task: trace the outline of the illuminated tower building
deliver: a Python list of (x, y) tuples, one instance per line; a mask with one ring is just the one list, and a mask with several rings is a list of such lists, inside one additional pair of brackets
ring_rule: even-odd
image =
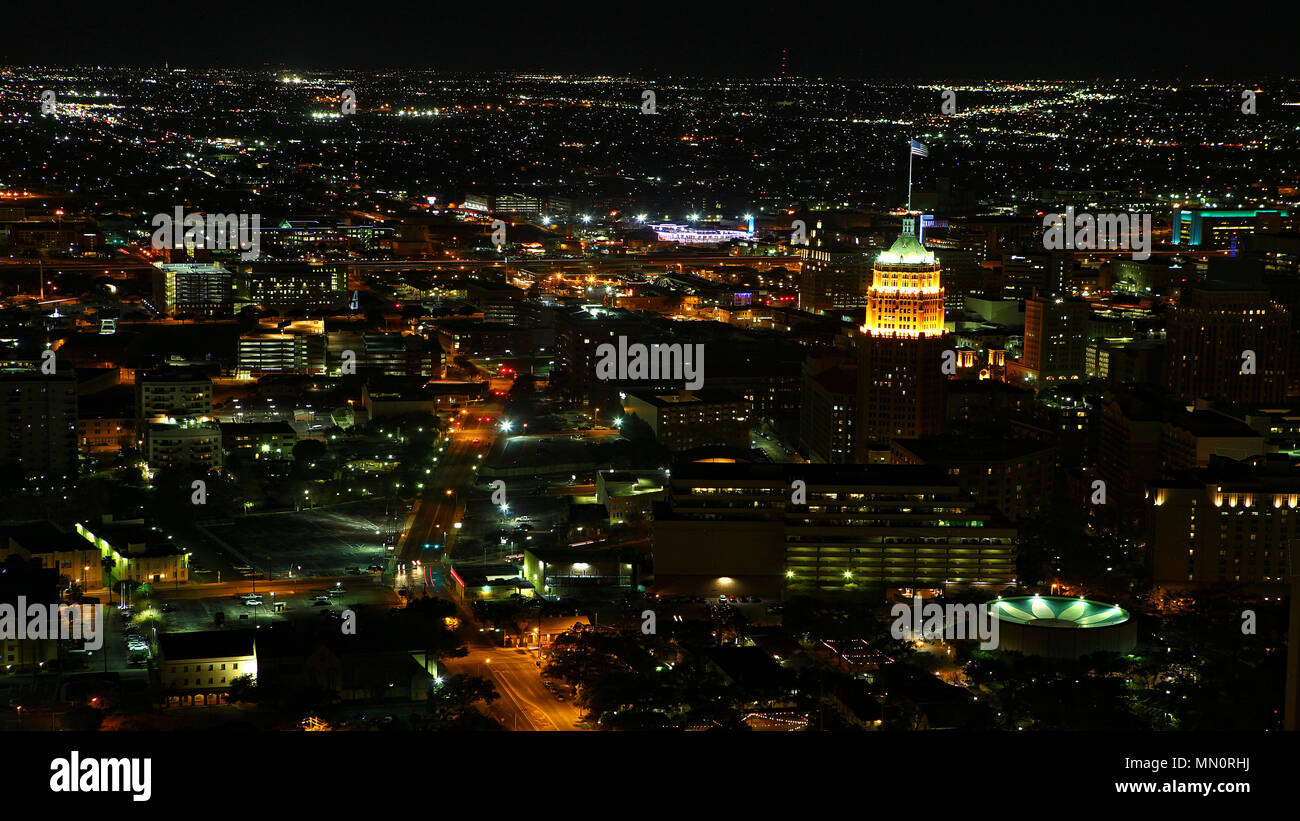
[(942, 369), (944, 350), (950, 347), (944, 328), (944, 290), (940, 283), (941, 265), (915, 234), (915, 217), (907, 216), (900, 236), (889, 249), (878, 255), (873, 268), (873, 282), (868, 290), (865, 321), (857, 340), (859, 367), (857, 461), (870, 461), (872, 452), (888, 451), (888, 441), (895, 438), (910, 438), (943, 432), (946, 377)]

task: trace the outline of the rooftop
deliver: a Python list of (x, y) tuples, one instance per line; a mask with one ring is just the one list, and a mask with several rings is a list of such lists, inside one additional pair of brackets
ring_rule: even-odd
[(725, 390), (703, 389), (692, 391), (683, 391), (675, 393), (630, 392), (628, 396), (656, 407), (666, 407), (687, 404), (730, 404), (744, 402), (744, 398), (734, 393)]
[(881, 252), (876, 258), (877, 263), (888, 265), (898, 264), (911, 265), (932, 265), (936, 262), (934, 253), (926, 248), (916, 236), (904, 232), (895, 241), (888, 250)]
[(232, 630), (230, 631), (210, 631), (175, 633), (165, 633), (159, 636), (159, 645), (161, 656), (167, 661), (194, 659), (223, 658), (255, 655), (255, 633), (250, 630)]
[(1000, 598), (990, 604), (989, 611), (1001, 621), (1037, 627), (1076, 629), (1106, 627), (1121, 624), (1129, 620), (1130, 614), (1118, 606), (1106, 604), (1082, 598), (1046, 597), (1036, 595), (1029, 597)]
[(1031, 439), (993, 438), (982, 439), (965, 437), (934, 436), (914, 439), (899, 439), (893, 440), (899, 447), (932, 464), (948, 464), (960, 462), (1001, 462), (1022, 458), (1029, 455), (1050, 452), (1053, 447)]

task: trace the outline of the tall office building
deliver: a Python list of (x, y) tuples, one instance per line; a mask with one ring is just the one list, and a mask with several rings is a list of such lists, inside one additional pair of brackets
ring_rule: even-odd
[(941, 248), (933, 249), (941, 266), (941, 279), (945, 292), (945, 308), (953, 310), (963, 310), (967, 297), (980, 295), (983, 278), (978, 250), (959, 247)]
[(1168, 320), (1166, 340), (1165, 387), (1187, 401), (1206, 398), (1241, 404), (1281, 403), (1285, 398), (1290, 355), (1291, 315), (1285, 308), (1271, 301), (1267, 289), (1237, 284), (1211, 281), (1200, 285), (1181, 289), (1178, 305)]
[(159, 263), (153, 275), (153, 307), (160, 312), (172, 316), (179, 314), (198, 314), (208, 316), (232, 314), (234, 300), (234, 281), (232, 272), (217, 263), (202, 264), (168, 263)]
[(866, 292), (872, 280), (871, 258), (864, 250), (831, 241), (820, 220), (809, 233), (808, 246), (796, 250), (803, 260), (798, 287), (798, 309), (810, 312), (819, 313), (839, 308), (859, 307), (865, 303)]
[(1063, 296), (1069, 292), (1073, 267), (1073, 253), (1069, 251), (1054, 250), (1025, 253), (1004, 253), (1002, 259), (1003, 297), (1010, 299), (1028, 299), (1037, 291)]
[(851, 463), (854, 458), (855, 431), (857, 419), (857, 395), (858, 373), (856, 365), (834, 359), (828, 361), (811, 358), (803, 363), (799, 413), (799, 443), (801, 452), (812, 462), (838, 464)]
[[(569, 398), (590, 397), (598, 404), (617, 401), (619, 383), (599, 381), (596, 376), (597, 350), (601, 344), (617, 344), (619, 336), (627, 336), (631, 342), (641, 342), (649, 334), (650, 325), (632, 311), (595, 304), (571, 306), (555, 312), (556, 355), (552, 383)], [(671, 386), (666, 383), (652, 386), (658, 388)], [(648, 387), (644, 382), (635, 387)]]
[(911, 438), (943, 432), (946, 378), (942, 371), (943, 352), (951, 343), (944, 329), (944, 290), (940, 283), (941, 267), (915, 234), (915, 218), (905, 217), (903, 232), (891, 247), (877, 256), (873, 269), (873, 282), (867, 293), (865, 321), (856, 339), (859, 377), (858, 398), (857, 461), (865, 461), (869, 445), (895, 438)]
[(75, 479), (77, 474), (77, 398), (75, 377), (68, 375), (32, 374), (6, 374), (0, 377), (0, 429), (5, 432), (6, 438), (0, 450), (0, 468), (9, 476), (41, 482), (61, 482)]
[(1018, 376), (1039, 388), (1054, 382), (1082, 379), (1087, 370), (1087, 328), (1091, 312), (1087, 303), (1082, 300), (1036, 294), (1025, 302), (1025, 331), (1023, 353), (1020, 361), (1008, 369), (1013, 377)]

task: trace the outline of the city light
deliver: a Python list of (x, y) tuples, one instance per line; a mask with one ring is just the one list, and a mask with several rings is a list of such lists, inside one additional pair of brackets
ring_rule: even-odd
[[(826, 34), (749, 7), (642, 13), (651, 26), (703, 36), (635, 38), (609, 15), (539, 14), (522, 25), (460, 25), (446, 8), (380, 19), (392, 38), (316, 13), (283, 30), (254, 12), (257, 38), (137, 13), (82, 37), (83, 13), (50, 6), (48, 26), (15, 25), (0, 72), (0, 343), (5, 423), (4, 590), (40, 601), (23, 636), (0, 600), (1, 669), (13, 684), (0, 730), (109, 733), (143, 726), (182, 732), (221, 725), (381, 734), (486, 731), (706, 733), (720, 760), (751, 730), (785, 745), (846, 733), (980, 733), (975, 759), (938, 768), (964, 784), (1007, 783), (1085, 808), (1123, 784), (1270, 784), (1274, 756), (1253, 771), (1158, 774), (1142, 744), (1116, 757), (1115, 733), (1168, 737), (1177, 754), (1251, 758), (1248, 738), (1300, 729), (1300, 677), (1286, 644), (1300, 494), (1300, 197), (1292, 29), (1252, 7), (1164, 14), (1158, 26), (1057, 26), (1044, 35), (1021, 31), (1034, 15), (983, 14), (969, 24), (946, 9), (906, 9), (902, 23), (830, 15)], [(543, 786), (543, 803), (571, 813), (597, 783), (670, 807), (708, 767), (670, 768), (668, 779), (604, 779), (543, 750), (541, 777), (451, 746), (416, 757), (363, 755), (347, 785), (424, 787), (430, 767), (465, 793), (494, 797), (576, 771), (577, 802)], [(319, 758), (268, 752), (254, 789), (308, 816), (333, 796)], [(256, 731), (178, 745), (186, 771), (207, 772), (277, 743)], [(103, 602), (111, 613), (104, 643), (35, 625)], [(789, 785), (843, 786), (800, 771), (801, 751), (771, 783), (713, 778), (740, 798)], [(917, 761), (862, 761), (863, 787), (887, 785)], [(1033, 732), (1071, 732), (1068, 756), (1034, 753)], [(466, 766), (493, 782), (487, 792), (455, 780)], [(1231, 744), (1194, 734), (1235, 729)]]

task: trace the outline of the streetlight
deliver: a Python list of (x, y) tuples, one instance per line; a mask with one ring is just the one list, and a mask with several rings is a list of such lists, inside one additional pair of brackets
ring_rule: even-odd
[(508, 433), (512, 431), (514, 426), (513, 421), (503, 419), (499, 425), (499, 429), (503, 432)]

